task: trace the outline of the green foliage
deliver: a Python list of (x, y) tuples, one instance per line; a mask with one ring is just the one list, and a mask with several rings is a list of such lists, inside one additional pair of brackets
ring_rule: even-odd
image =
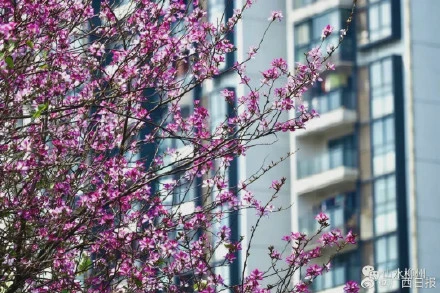
[(32, 118), (39, 118), (44, 111), (48, 109), (48, 103), (46, 103), (38, 105), (38, 107), (36, 111), (32, 116)]
[(14, 62), (12, 57), (11, 56), (7, 56), (5, 59), (6, 65), (7, 63), (8, 68), (12, 69), (14, 66)]
[(90, 257), (84, 254), (83, 254), (81, 258), (81, 260), (78, 267), (79, 271), (84, 272), (88, 270), (92, 267), (92, 261)]

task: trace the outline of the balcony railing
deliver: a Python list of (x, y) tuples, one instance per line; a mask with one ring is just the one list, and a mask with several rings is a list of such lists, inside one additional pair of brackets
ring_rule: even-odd
[(343, 292), (343, 286), (346, 282), (350, 280), (354, 280), (358, 281), (360, 274), (361, 276), (360, 266), (357, 264), (353, 264), (339, 263), (335, 264), (332, 261), (332, 267), (330, 271), (323, 273), (321, 277), (316, 278), (312, 284), (313, 292), (318, 292), (326, 290), (325, 292)]
[(352, 167), (352, 168), (356, 166), (356, 150), (352, 149), (348, 149), (338, 148), (325, 153), (309, 160), (298, 161), (297, 168), (297, 178), (300, 179), (313, 175), (321, 173), (326, 171), (340, 167)]
[(353, 92), (345, 89), (338, 89), (329, 92), (323, 95), (317, 96), (309, 99), (309, 107), (314, 109), (320, 114), (324, 114), (340, 108), (354, 109), (354, 97)]
[(315, 0), (294, 0), (293, 3), (293, 8), (296, 9), (301, 8), (308, 5), (312, 4), (313, 3), (317, 1)]
[[(349, 31), (342, 42), (337, 50), (333, 52), (330, 61), (336, 65), (337, 71), (341, 66), (339, 65), (350, 64), (355, 60), (355, 56), (354, 52), (356, 52), (354, 37), (353, 31)], [(323, 52), (330, 46), (336, 47), (339, 42), (339, 36), (338, 32), (335, 32), (327, 38), (323, 42), (320, 35), (318, 38), (313, 39), (307, 44), (299, 44), (295, 43), (295, 61), (297, 62), (306, 63), (306, 58), (305, 54), (311, 50), (311, 49), (320, 47)]]
[[(355, 208), (346, 207), (342, 206), (337, 206), (339, 207), (328, 208), (323, 212), (329, 216), (330, 220), (329, 222), (330, 226), (324, 229), (328, 231), (335, 229), (340, 229), (342, 233), (347, 233), (350, 229), (354, 232), (358, 231), (356, 218), (357, 212)], [(317, 232), (321, 225), (314, 218), (314, 213), (310, 213), (310, 217), (304, 217), (299, 219), (299, 227), (301, 232), (305, 233), (310, 236)]]

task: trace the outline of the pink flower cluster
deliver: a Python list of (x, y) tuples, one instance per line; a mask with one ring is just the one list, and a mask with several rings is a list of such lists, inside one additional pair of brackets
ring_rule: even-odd
[[(320, 73), (325, 69), (324, 58), (317, 47), (308, 53), (306, 62), (290, 73), (285, 59), (277, 58), (261, 71), (259, 87), (251, 87), (251, 79), (246, 74), (246, 61), (224, 70), (226, 56), (236, 50), (230, 36), (242, 15), (255, 2), (249, 0), (221, 24), (207, 22), (207, 11), (196, 1), (165, 1), (133, 0), (124, 7), (118, 7), (120, 1), (52, 1), (2, 0), (0, 6), (0, 216), (3, 241), (0, 258), (0, 284), (7, 284), (8, 292), (133, 292), (182, 292), (190, 286), (200, 292), (214, 292), (219, 287), (240, 292), (270, 292), (264, 281), (268, 276), (266, 268), (250, 269), (241, 276), (242, 285), (230, 284), (217, 268), (237, 262), (237, 255), (247, 255), (249, 239), (243, 241), (227, 223), (231, 215), (251, 208), (260, 220), (278, 209), (273, 202), (284, 183), (284, 179), (273, 181), (270, 197), (257, 199), (252, 192), (253, 177), (246, 179), (238, 188), (229, 175), (229, 168), (260, 139), (282, 132), (299, 130), (318, 115), (301, 105), (301, 95), (319, 79)], [(312, 237), (299, 232), (283, 237), (290, 249), (287, 253), (272, 249), (268, 257), (275, 267), (279, 263), (297, 268), (320, 256), (320, 247), (347, 243), (355, 243), (355, 235), (331, 231), (321, 235), (322, 246), (309, 251), (304, 246)], [(239, 95), (231, 89), (222, 90), (219, 102), (228, 110), (220, 123), (209, 111), (211, 101), (199, 98), (190, 99), (205, 82), (224, 72), (231, 72), (249, 91)], [(308, 277), (314, 278), (327, 268), (313, 265), (307, 268)], [(271, 14), (270, 23), (282, 20), (282, 12), (276, 11)], [(330, 219), (321, 213), (316, 219), (323, 227)], [(329, 27), (322, 33), (327, 37), (333, 29)], [(355, 290), (355, 285), (350, 283), (347, 290)], [(250, 58), (257, 52), (256, 48), (251, 50)], [(292, 279), (290, 270), (284, 278)]]

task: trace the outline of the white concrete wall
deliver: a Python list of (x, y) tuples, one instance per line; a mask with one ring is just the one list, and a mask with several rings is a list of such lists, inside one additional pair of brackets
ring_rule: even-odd
[[(413, 114), (415, 174), (415, 201), (417, 225), (417, 247), (418, 267), (426, 269), (427, 276), (436, 277), (438, 283), (440, 279), (440, 257), (438, 253), (440, 238), (440, 215), (439, 211), (440, 203), (440, 136), (438, 116), (440, 112), (440, 39), (437, 34), (440, 27), (440, 19), (437, 15), (440, 11), (440, 0), (419, 0), (417, 1), (409, 1), (410, 5), (411, 64), (413, 109)], [(436, 289), (423, 289), (418, 292), (431, 292)]]
[[(292, 231), (291, 227), (290, 210), (272, 214), (269, 218), (262, 219), (253, 240), (248, 265), (248, 271), (257, 268), (262, 269), (270, 266), (270, 259), (268, 255), (268, 246), (273, 245), (281, 251), (283, 243), (280, 239)], [(266, 28), (269, 23), (268, 19), (272, 11), (281, 10), (285, 16), (286, 0), (273, 0), (271, 1), (256, 1), (252, 8), (245, 12), (242, 23), (237, 30), (236, 44), (239, 49), (237, 53), (239, 62), (246, 58), (249, 47), (258, 45)], [(261, 72), (270, 67), (271, 61), (275, 58), (281, 57), (287, 60), (286, 21), (282, 21), (273, 23), (264, 40), (260, 50), (256, 57), (247, 64), (247, 74), (253, 81), (253, 85), (258, 85), (262, 77)], [(268, 164), (273, 160), (278, 160), (281, 156), (285, 156), (290, 150), (288, 133), (278, 135), (278, 140), (275, 144), (252, 148), (239, 163), (239, 173), (242, 178), (248, 178), (263, 166)], [(273, 203), (275, 207), (287, 207), (291, 204), (290, 189), (290, 163), (288, 159), (248, 188), (255, 192), (256, 197), (263, 202), (267, 202), (274, 190), (269, 188), (272, 180), (287, 177), (287, 182)], [(242, 219), (241, 234), (245, 236), (243, 244), (247, 244), (249, 240), (252, 226), (256, 223), (257, 217), (253, 210), (247, 212)], [(249, 92), (244, 86), (240, 86), (238, 90), (239, 96)], [(275, 137), (269, 137), (259, 142), (264, 143), (272, 142)], [(241, 6), (243, 1), (236, 1), (236, 7)], [(288, 119), (286, 115), (283, 119)]]

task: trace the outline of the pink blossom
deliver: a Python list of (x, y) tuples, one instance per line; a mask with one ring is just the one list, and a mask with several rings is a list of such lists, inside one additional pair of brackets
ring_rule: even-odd
[(329, 71), (330, 70), (334, 71), (335, 69), (335, 64), (334, 64), (330, 62), (329, 61), (326, 65), (326, 67)]
[(248, 58), (253, 59), (254, 59), (257, 52), (257, 47), (253, 46), (252, 45), (249, 49), (248, 54)]
[(306, 276), (313, 278), (314, 278), (322, 274), (323, 268), (320, 266), (316, 264), (314, 264), (307, 268), (307, 271)]
[(235, 97), (235, 92), (227, 89), (225, 89), (221, 91), (222, 96), (225, 97), (226, 101), (231, 102), (233, 102)]
[(321, 212), (314, 218), (318, 221), (319, 224), (324, 225), (328, 225), (329, 218), (325, 213)]
[(295, 285), (294, 290), (294, 292), (303, 293), (308, 293), (311, 291), (308, 288), (308, 287), (304, 282), (300, 281), (299, 283)]
[(274, 21), (276, 20), (281, 21), (283, 17), (283, 15), (281, 11), (273, 11), (272, 10), (271, 15), (268, 19), (270, 21)]
[[(254, 195), (259, 176), (243, 178), (239, 185), (230, 171), (258, 142), (271, 141), (281, 133), (305, 128), (318, 113), (301, 105), (301, 98), (314, 83), (321, 80), (320, 73), (329, 66), (318, 46), (307, 52), (307, 60), (291, 71), (285, 58), (275, 58), (267, 66), (257, 69), (259, 76), (245, 72), (248, 57), (228, 68), (229, 53), (239, 50), (233, 42), (237, 23), (255, 1), (247, 0), (245, 5), (216, 25), (206, 21), (207, 13), (200, 1), (148, 1), (134, 0), (128, 11), (119, 11), (111, 1), (101, 1), (99, 12), (87, 1), (19, 1), (19, 6), (4, 0), (0, 28), (0, 46), (4, 55), (0, 65), (0, 134), (0, 214), (8, 214), (4, 218), (6, 249), (0, 259), (7, 272), (16, 272), (28, 267), (32, 276), (43, 276), (50, 268), (51, 278), (28, 278), (22, 282), (8, 273), (1, 281), (17, 291), (42, 292), (118, 292), (122, 283), (129, 292), (183, 292), (196, 283), (200, 292), (213, 293), (225, 276), (215, 274), (216, 266), (228, 266), (239, 257), (246, 257), (247, 249), (231, 225), (235, 215), (252, 208), (259, 217), (268, 216), (276, 209), (273, 202), (285, 179), (273, 180), (267, 197)], [(321, 247), (337, 244), (343, 236), (337, 231), (323, 234), (321, 245), (312, 250), (303, 247), (308, 238), (302, 233), (285, 231), (286, 250), (282, 253), (272, 248), (266, 256), (277, 271), (288, 263), (295, 271), (321, 256)], [(270, 293), (265, 286), (265, 268), (246, 268), (242, 287), (227, 288), (245, 292)], [(233, 89), (218, 88), (216, 77), (221, 74), (234, 83), (235, 78), (245, 84), (245, 91), (237, 98)], [(312, 265), (307, 272), (310, 277), (319, 275), (324, 268)], [(279, 10), (271, 13), (269, 26), (283, 17)], [(295, 287), (298, 292), (309, 292), (305, 283)], [(204, 95), (220, 91), (219, 101)], [(350, 232), (344, 239), (352, 244), (355, 236)], [(255, 57), (257, 48), (250, 47), (249, 58)], [(322, 216), (316, 220), (325, 223), (329, 220)]]
[(356, 235), (352, 233), (351, 229), (347, 234), (345, 238), (345, 239), (348, 243), (355, 244), (356, 244)]
[(343, 288), (345, 293), (358, 293), (360, 291), (360, 287), (359, 286), (356, 282), (352, 281), (348, 281)]
[(332, 33), (334, 29), (332, 26), (328, 25), (323, 29), (321, 36), (321, 37), (323, 40), (327, 38)]
[(4, 39), (6, 40), (10, 39), (13, 35), (12, 32), (16, 26), (17, 24), (14, 22), (10, 22), (8, 23), (0, 24), (0, 34), (3, 34)]

